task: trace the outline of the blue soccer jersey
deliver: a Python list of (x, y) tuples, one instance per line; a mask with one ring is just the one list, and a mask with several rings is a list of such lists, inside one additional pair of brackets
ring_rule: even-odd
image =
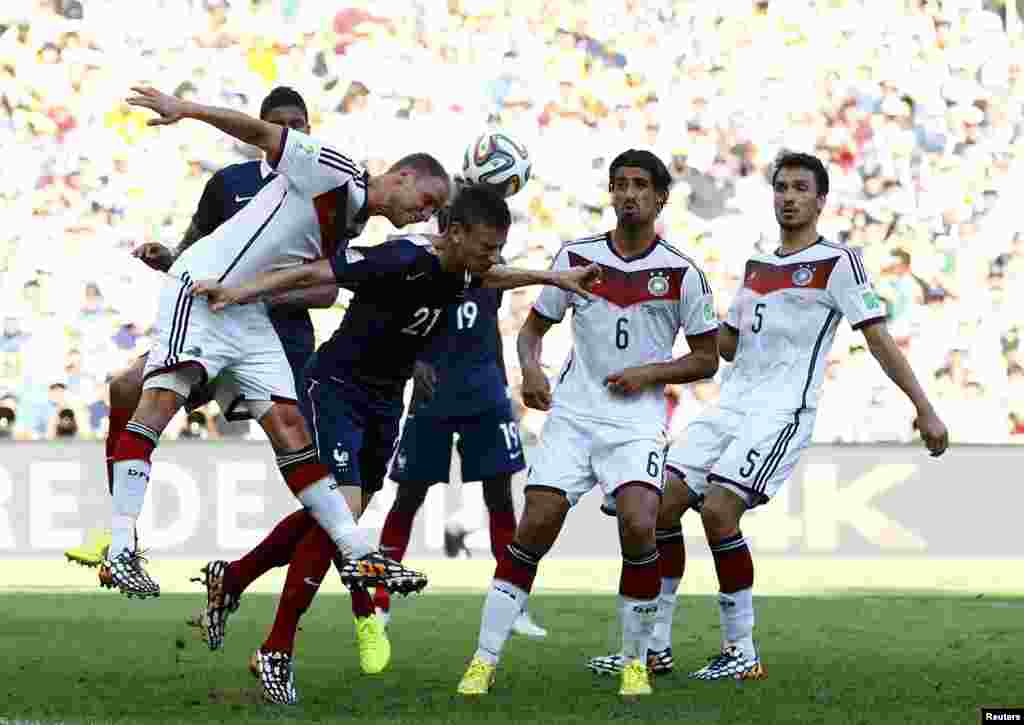
[(432, 339), (445, 331), (448, 321), (448, 308), (465, 299), (466, 292), (480, 284), (468, 274), (456, 275), (445, 271), (426, 237), (412, 236), (395, 238), (375, 247), (350, 247), (335, 254), (330, 260), (339, 285), (353, 290), (354, 294), (341, 324), (332, 337), (319, 348), (307, 370), (308, 377), (320, 380), (337, 379), (378, 390), (382, 394), (400, 397), (405, 384), (412, 374), (415, 361)]
[(438, 378), (434, 396), (430, 400), (415, 399), (412, 411), (418, 416), (453, 418), (473, 415), (507, 403), (506, 380), (501, 348), (498, 315), (502, 297), (501, 290), (479, 288), (468, 291), (464, 300), (447, 308), (446, 330), (432, 339), (418, 359), (432, 366)]

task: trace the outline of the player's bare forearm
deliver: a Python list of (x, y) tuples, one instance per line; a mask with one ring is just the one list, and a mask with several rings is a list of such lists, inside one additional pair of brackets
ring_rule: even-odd
[(267, 298), (278, 293), (294, 290), (305, 289), (330, 284), (336, 285), (334, 272), (328, 260), (322, 259), (317, 261), (263, 274), (235, 288), (235, 304), (246, 304)]
[(306, 288), (294, 289), (272, 294), (265, 300), (270, 306), (290, 306), (311, 309), (322, 309), (331, 307), (337, 299), (339, 288), (335, 283)]
[(719, 367), (718, 352), (714, 334), (699, 336), (710, 344), (695, 350), (691, 341), (691, 351), (680, 357), (667, 362), (659, 363), (651, 363), (643, 366), (648, 369), (649, 380), (652, 385), (685, 384), (714, 377)]
[(734, 360), (738, 345), (738, 331), (725, 323), (719, 324), (718, 339), (718, 348), (721, 358), (730, 363)]
[(208, 124), (239, 140), (257, 147), (264, 151), (269, 160), (279, 158), (281, 142), (283, 137), (282, 127), (231, 109), (200, 104), (191, 102), (186, 104), (183, 110), (184, 117), (195, 119)]
[(541, 363), (542, 343), (543, 337), (550, 328), (552, 323), (531, 310), (517, 337), (517, 352), (521, 368), (525, 374), (526, 370), (537, 371), (542, 371)]
[(501, 265), (494, 265), (482, 276), (482, 286), (495, 289), (509, 290), (527, 286), (537, 285), (554, 284), (556, 280), (555, 273), (548, 270), (531, 270)]
[(888, 377), (906, 394), (915, 407), (919, 414), (934, 414), (934, 409), (907, 360), (897, 346), (884, 323), (879, 322), (866, 327), (862, 331), (870, 351)]

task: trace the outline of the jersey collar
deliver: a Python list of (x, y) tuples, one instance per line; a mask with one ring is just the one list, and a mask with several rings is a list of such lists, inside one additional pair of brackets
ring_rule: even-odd
[(636, 255), (626, 257), (620, 254), (614, 245), (612, 238), (612, 232), (610, 231), (605, 234), (607, 246), (612, 253), (622, 261), (627, 263), (637, 261), (646, 257), (652, 253), (658, 247), (661, 240), (660, 236), (656, 235), (654, 241), (648, 249)]
[(781, 246), (776, 248), (774, 254), (776, 257), (783, 258), (797, 255), (815, 246), (824, 240), (823, 236), (819, 235), (817, 239), (813, 243), (793, 252), (783, 253), (781, 250)]

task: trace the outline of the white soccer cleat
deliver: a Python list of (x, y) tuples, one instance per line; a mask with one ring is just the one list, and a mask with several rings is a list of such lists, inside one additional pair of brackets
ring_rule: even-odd
[(140, 553), (123, 549), (119, 554), (112, 559), (106, 559), (101, 565), (99, 575), (101, 585), (108, 588), (115, 588), (130, 598), (135, 597), (140, 598), (158, 597), (160, 593), (159, 585), (148, 574), (141, 564), (146, 560)]
[(749, 655), (734, 645), (727, 645), (718, 655), (712, 658), (706, 666), (690, 674), (689, 678), (707, 681), (711, 681), (723, 679), (748, 680), (758, 680), (766, 678), (766, 672), (759, 659), (757, 654)]
[(266, 652), (261, 649), (257, 649), (250, 659), (249, 669), (252, 674), (260, 679), (264, 698), (267, 702), (284, 705), (292, 705), (298, 702), (297, 692), (294, 681), (294, 673), (292, 665), (292, 656), (286, 652)]
[[(586, 667), (596, 674), (611, 675), (622, 673), (625, 660), (622, 653), (608, 655), (589, 659)], [(663, 650), (647, 650), (647, 665), (649, 672), (653, 675), (661, 675), (671, 673), (674, 667), (674, 661), (671, 646)]]
[(222, 560), (208, 562), (201, 570), (202, 578), (194, 577), (190, 580), (203, 584), (207, 591), (207, 605), (200, 617), (195, 620), (190, 620), (190, 624), (201, 629), (203, 638), (211, 650), (216, 650), (222, 647), (226, 632), (226, 624), (228, 616), (238, 610), (240, 603), (240, 597), (226, 591), (224, 584), (224, 577), (229, 563)]
[(546, 629), (542, 628), (533, 621), (528, 611), (524, 610), (517, 618), (513, 625), (512, 632), (533, 639), (542, 639), (546, 637), (548, 633)]

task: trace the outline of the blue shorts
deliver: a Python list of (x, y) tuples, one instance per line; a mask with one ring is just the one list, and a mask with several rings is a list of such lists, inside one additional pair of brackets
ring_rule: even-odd
[(320, 462), (329, 468), (338, 484), (344, 486), (360, 486), (365, 493), (374, 493), (381, 489), (398, 437), (403, 404), (401, 395), (382, 395), (356, 384), (331, 378), (323, 381), (307, 377), (306, 395), (300, 396), (300, 405), (312, 434)]
[(508, 401), (497, 407), (473, 416), (456, 417), (408, 416), (389, 477), (397, 483), (424, 483), (449, 482), (453, 437), (458, 436), (457, 445), (461, 461), (462, 480), (468, 482), (481, 481), (503, 475), (511, 475), (525, 468), (524, 456), (515, 419), (512, 414), (511, 405)]

